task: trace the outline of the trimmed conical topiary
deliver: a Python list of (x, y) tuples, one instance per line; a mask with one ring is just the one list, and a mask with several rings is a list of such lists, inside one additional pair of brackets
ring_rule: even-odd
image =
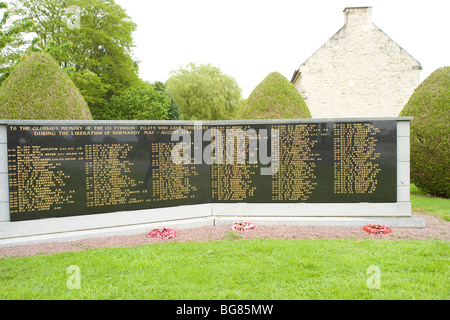
[(250, 95), (245, 105), (240, 111), (238, 118), (243, 119), (284, 119), (307, 118), (311, 118), (311, 114), (301, 95), (291, 82), (288, 81), (284, 76), (277, 72), (273, 72), (266, 77), (253, 91)]
[(60, 120), (90, 120), (92, 117), (86, 102), (81, 94), (67, 74), (63, 71), (52, 57), (45, 53), (34, 53), (19, 64), (3, 84), (0, 90), (0, 118), (7, 119), (37, 119)]
[(426, 79), (417, 88), (400, 114), (400, 116), (413, 116), (414, 118), (411, 123), (411, 180), (417, 187), (434, 195), (449, 198), (450, 194), (450, 67), (444, 67), (436, 70)]

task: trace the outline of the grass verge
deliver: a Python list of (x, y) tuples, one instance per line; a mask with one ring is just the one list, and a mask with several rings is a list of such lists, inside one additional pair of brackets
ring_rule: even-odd
[(426, 193), (419, 189), (413, 184), (411, 184), (411, 200), (412, 210), (415, 212), (419, 212), (431, 214), (444, 219), (450, 222), (450, 199), (434, 197)]
[[(23, 258), (4, 258), (0, 260), (0, 299), (147, 299), (200, 299), (204, 300), (227, 299), (279, 299), (283, 300), (298, 299), (449, 299), (448, 271), (450, 246), (448, 242), (439, 241), (341, 240), (231, 240), (201, 243), (171, 243), (147, 245), (134, 248), (110, 248)], [(79, 289), (74, 288), (74, 280), (79, 274)], [(71, 266), (75, 266), (79, 273), (72, 271)]]

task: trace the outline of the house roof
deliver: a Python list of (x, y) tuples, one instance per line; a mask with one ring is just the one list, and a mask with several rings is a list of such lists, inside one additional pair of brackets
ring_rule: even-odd
[(347, 25), (349, 17), (347, 16), (352, 15), (351, 11), (359, 12), (358, 8), (359, 9), (364, 10), (367, 16), (366, 22), (369, 22), (373, 26), (380, 32), (388, 39), (393, 43), (399, 47), (399, 49), (409, 55), (409, 57), (417, 63), (416, 69), (421, 70), (422, 68), (420, 62), (416, 59), (399, 45), (382, 30), (377, 26), (371, 22), (371, 11), (372, 7), (346, 7), (343, 11), (345, 15), (345, 23), (342, 28), (341, 28), (326, 42), (319, 48), (307, 59), (301, 64), (299, 68), (295, 70), (290, 81), (295, 84), (301, 76), (300, 68), (323, 47), (326, 46), (329, 41), (339, 35)]

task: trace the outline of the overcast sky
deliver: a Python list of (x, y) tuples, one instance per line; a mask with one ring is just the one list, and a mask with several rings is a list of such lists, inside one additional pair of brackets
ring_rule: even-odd
[(191, 62), (216, 65), (226, 74), (235, 78), (242, 89), (244, 98), (270, 73), (276, 71), (282, 73), (289, 81), (296, 69), (344, 25), (344, 7), (372, 6), (372, 21), (377, 26), (422, 64), (421, 81), (437, 68), (450, 65), (450, 1), (446, 0), (409, 1), (399, 0), (318, 0), (314, 1), (288, 0), (115, 0), (121, 5), (136, 24), (134, 56), (140, 61), (140, 77), (148, 81), (167, 81), (170, 70), (175, 70)]

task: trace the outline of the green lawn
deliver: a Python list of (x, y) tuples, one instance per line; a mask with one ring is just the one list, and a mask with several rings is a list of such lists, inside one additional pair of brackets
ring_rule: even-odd
[[(22, 258), (3, 258), (0, 262), (0, 299), (227, 299), (449, 299), (448, 271), (450, 246), (448, 242), (439, 241), (345, 240), (303, 240), (299, 241), (283, 240), (230, 240), (202, 243), (171, 243), (147, 245), (134, 248), (114, 248)], [(79, 267), (80, 289), (69, 289), (74, 273), (66, 273), (71, 264)], [(373, 287), (376, 283), (369, 280), (379, 275), (379, 289)], [(376, 275), (367, 268), (373, 265), (380, 269)]]
[[(418, 240), (412, 241), (383, 239), (358, 241), (350, 239), (342, 240), (238, 240), (230, 236), (228, 240), (202, 243), (174, 243), (152, 244), (131, 248), (112, 248), (21, 258), (7, 257), (0, 258), (0, 299), (137, 299), (204, 300), (305, 299), (353, 299), (407, 299), (450, 300), (450, 287), (448, 279), (450, 242), (435, 240)], [(448, 200), (418, 195), (419, 191), (412, 188), (412, 209), (448, 218)], [(76, 266), (78, 273), (71, 271), (70, 266)]]
[(413, 211), (426, 213), (434, 215), (444, 219), (450, 222), (450, 199), (448, 199), (433, 197), (420, 190), (413, 184), (411, 184), (411, 203)]

